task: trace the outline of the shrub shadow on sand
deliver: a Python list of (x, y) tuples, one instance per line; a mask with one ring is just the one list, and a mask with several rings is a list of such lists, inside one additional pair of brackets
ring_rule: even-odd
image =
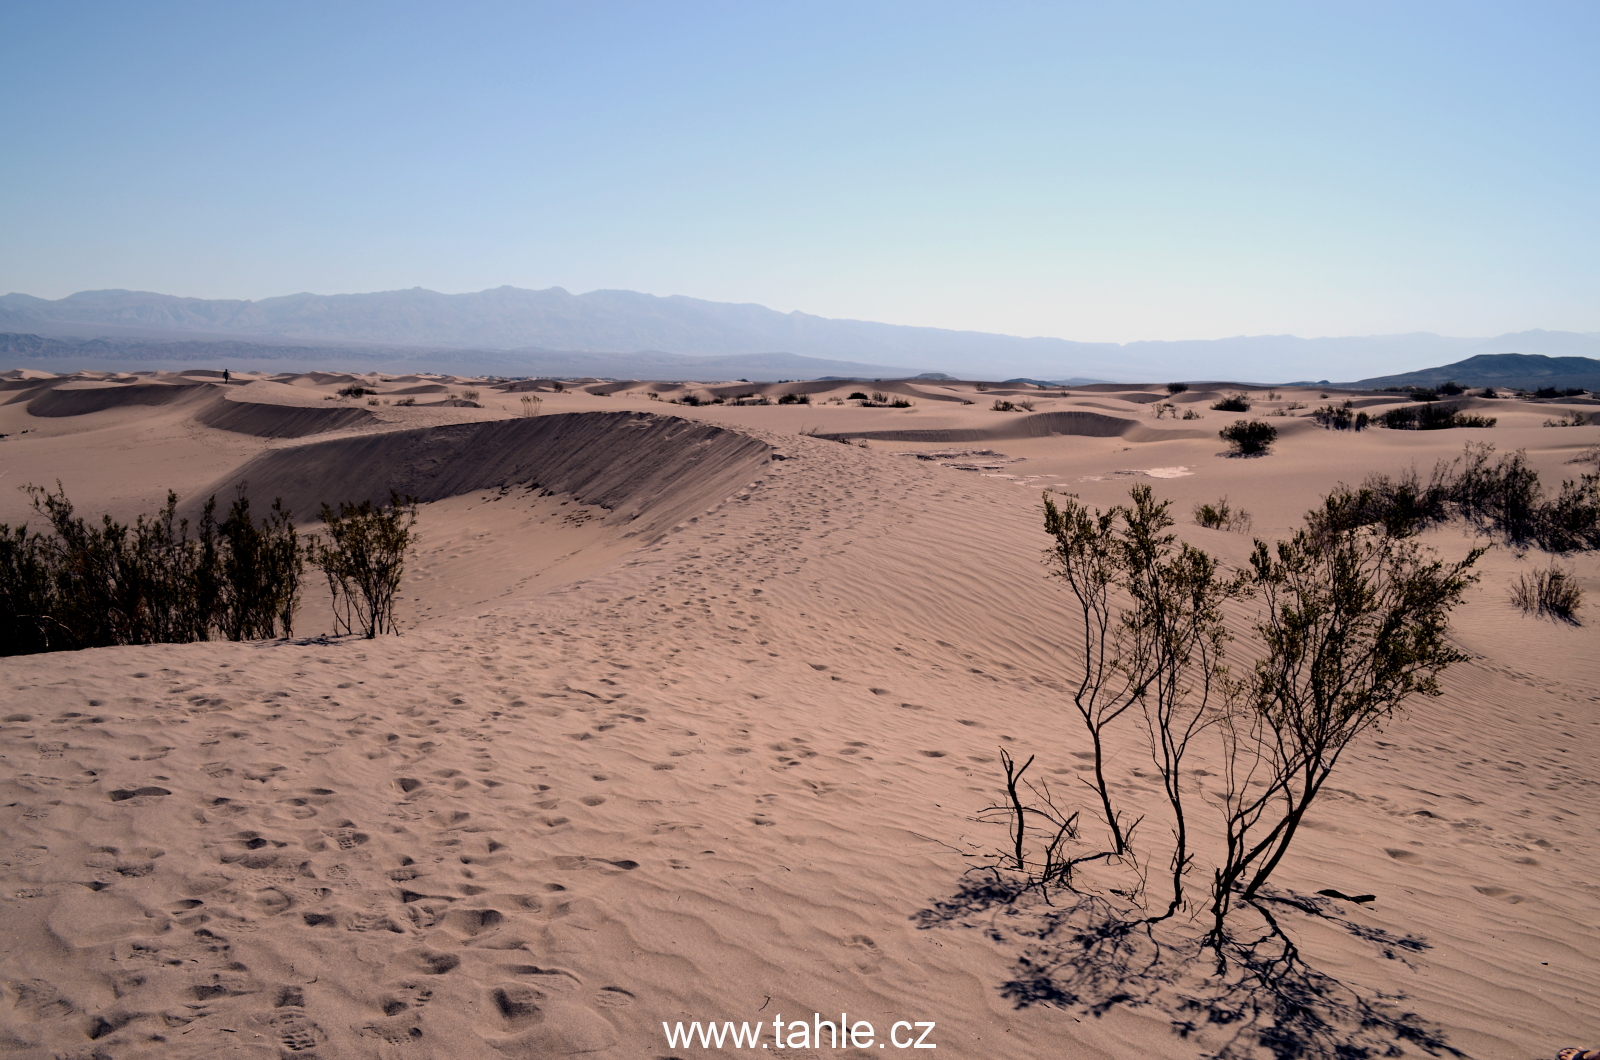
[(1207, 1060), (1310, 1060), (1347, 1060), (1400, 1055), (1411, 1047), (1435, 1056), (1467, 1056), (1447, 1043), (1443, 1031), (1406, 1008), (1405, 994), (1363, 991), (1311, 965), (1284, 926), (1289, 916), (1330, 924), (1373, 946), (1383, 959), (1401, 961), (1432, 948), (1424, 938), (1398, 935), (1341, 917), (1332, 899), (1284, 894), (1259, 897), (1254, 904), (1260, 924), (1251, 934), (1236, 930), (1215, 947), (1196, 930), (1131, 917), (1102, 897), (1060, 891), (1049, 900), (992, 870), (973, 870), (956, 892), (911, 917), (920, 929), (977, 929), (994, 943), (1015, 949), (1011, 976), (996, 987), (1017, 1009), (1043, 1005), (1097, 1018), (1120, 1006), (1164, 1013), (1175, 1035), (1196, 1045)]

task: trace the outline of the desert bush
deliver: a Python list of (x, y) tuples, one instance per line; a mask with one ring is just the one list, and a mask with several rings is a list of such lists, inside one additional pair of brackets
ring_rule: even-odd
[(215, 498), (209, 500), (193, 533), (187, 520), (176, 520), (177, 495), (169, 492), (165, 507), (154, 516), (140, 516), (131, 527), (104, 516), (97, 524), (80, 517), (59, 485), (54, 493), (30, 486), (34, 509), (46, 518), (51, 534), (0, 527), (0, 655), (145, 643), (184, 643), (221, 637), (263, 639), (290, 634), (298, 592), (300, 555), (294, 528), (279, 503), (259, 525), (249, 517), (249, 503), (242, 491), (219, 526)]
[(1524, 612), (1538, 614), (1543, 613), (1577, 625), (1576, 615), (1581, 606), (1582, 594), (1573, 573), (1552, 564), (1549, 568), (1521, 574), (1511, 590), (1511, 601)]
[(977, 382), (973, 385), (976, 391), (982, 393), (988, 391), (990, 388), (989, 384), (982, 382)]
[(1470, 442), (1457, 460), (1437, 464), (1425, 485), (1414, 469), (1396, 475), (1370, 474), (1358, 490), (1341, 483), (1326, 497), (1321, 508), (1307, 518), (1313, 530), (1327, 534), (1377, 525), (1392, 536), (1403, 537), (1457, 517), (1514, 545), (1533, 543), (1550, 552), (1600, 549), (1600, 474), (1583, 474), (1576, 481), (1566, 480), (1554, 497), (1548, 496), (1522, 451), (1496, 456), (1493, 445)]
[(1587, 392), (1580, 388), (1567, 388), (1543, 387), (1535, 390), (1534, 397), (1542, 399), (1548, 399), (1580, 396)]
[(1589, 418), (1580, 410), (1569, 410), (1563, 417), (1547, 419), (1543, 422), (1543, 427), (1561, 427), (1584, 426), (1589, 425)]
[(798, 404), (803, 404), (808, 405), (812, 402), (809, 394), (804, 394), (788, 393), (779, 397), (777, 404), (781, 405)]
[(1209, 528), (1240, 532), (1247, 532), (1253, 523), (1249, 513), (1242, 509), (1233, 509), (1225, 496), (1214, 505), (1205, 503), (1197, 504), (1193, 510), (1194, 521), (1199, 525)]
[(1170, 402), (1154, 402), (1151, 407), (1151, 411), (1155, 418), (1159, 420), (1164, 418), (1169, 414), (1176, 418), (1178, 414), (1178, 407), (1174, 404)]
[(1203, 417), (1195, 409), (1188, 409), (1184, 411), (1182, 418), (1184, 420), (1197, 420)]
[(1175, 396), (1187, 392), (1189, 388), (1188, 383), (1178, 382), (1171, 382), (1166, 385), (1166, 389), (1169, 394)]
[(1241, 420), (1219, 431), (1219, 436), (1230, 445), (1234, 455), (1251, 455), (1268, 453), (1277, 436), (1276, 428), (1261, 421), (1247, 421)]
[(889, 404), (890, 407), (900, 409), (912, 407), (914, 403), (903, 397), (895, 397)]
[(26, 525), (14, 528), (0, 523), (0, 655), (19, 655), (49, 651), (72, 646), (68, 631), (58, 625), (54, 580), (48, 540), (41, 534), (29, 531)]
[(407, 554), (414, 542), (413, 531), (417, 516), (417, 502), (392, 492), (387, 508), (365, 500), (357, 504), (341, 503), (337, 512), (324, 503), (321, 514), (327, 541), (315, 536), (307, 542), (310, 561), (324, 573), (331, 593), (336, 623), (343, 633), (359, 631), (370, 640), (380, 634), (397, 632), (394, 608)]
[(1412, 388), (1407, 388), (1410, 399), (1416, 401), (1428, 403), (1434, 402), (1440, 400), (1440, 395), (1436, 390), (1429, 388), (1414, 387)]
[(872, 403), (879, 405), (885, 405), (890, 401), (889, 397), (884, 393), (874, 391), (871, 397)]
[(553, 380), (551, 385), (552, 391), (559, 393), (564, 392), (564, 384), (559, 380)]
[(1370, 418), (1367, 413), (1354, 411), (1348, 400), (1343, 407), (1322, 406), (1311, 413), (1310, 418), (1325, 429), (1362, 431), (1370, 424)]
[(1050, 803), (1033, 811), (1059, 829), (1032, 860), (1025, 851), (1027, 812), (1012, 798), (1015, 867), (1036, 886), (1070, 885), (1077, 865), (1108, 858), (1134, 862), (1133, 834), (1142, 819), (1129, 820), (1117, 807), (1105, 772), (1106, 738), (1113, 725), (1137, 706), (1143, 717), (1150, 757), (1160, 775), (1174, 847), (1169, 863), (1171, 895), (1166, 910), (1150, 920), (1167, 920), (1182, 906), (1192, 856), (1188, 847), (1187, 810), (1181, 781), (1183, 761), (1193, 739), (1216, 721), (1215, 700), (1227, 690), (1220, 670), (1226, 636), (1221, 619), (1221, 603), (1242, 592), (1243, 582), (1224, 578), (1220, 566), (1202, 550), (1175, 541), (1168, 502), (1156, 502), (1148, 485), (1130, 489), (1131, 504), (1100, 513), (1068, 497), (1058, 506), (1044, 494), (1045, 526), (1055, 543), (1047, 552), (1051, 576), (1061, 578), (1077, 600), (1082, 618), (1078, 682), (1071, 696), (1093, 746), (1094, 786), (1107, 836), (1100, 849), (1070, 854), (1062, 850), (1063, 838), (1078, 842), (1076, 815), (1063, 815)]
[(1448, 643), (1449, 615), (1476, 577), (1469, 571), (1484, 550), (1477, 548), (1456, 564), (1445, 564), (1411, 540), (1362, 529), (1324, 535), (1308, 528), (1272, 547), (1258, 540), (1252, 557), (1251, 584), (1264, 600), (1255, 630), (1262, 648), (1252, 672), (1243, 682), (1240, 706), (1219, 727), (1224, 743), (1223, 809), (1226, 828), (1225, 851), (1214, 871), (1212, 893), (1213, 932), (1220, 959), (1224, 920), (1235, 900), (1253, 901), (1288, 851), (1307, 812), (1346, 750), (1360, 735), (1382, 728), (1411, 696), (1439, 696), (1438, 674), (1469, 657)]
[(477, 401), (480, 395), (479, 391), (475, 389), (468, 389), (463, 391), (462, 396), (465, 399), (471, 401)]
[(1494, 387), (1491, 386), (1484, 389), (1482, 397), (1489, 399), (1498, 399), (1500, 396)]
[(407, 407), (414, 406), (417, 404), (415, 396), (408, 396), (400, 399), (395, 402), (395, 406)]
[(1015, 411), (1017, 407), (1012, 401), (996, 398), (991, 408), (994, 411), (1000, 411), (1004, 412)]
[[(225, 635), (232, 640), (258, 640), (293, 636), (293, 618), (298, 606), (300, 574), (303, 568), (302, 552), (290, 514), (278, 499), (259, 524), (252, 520), (243, 485), (218, 531), (225, 546), (221, 551), (222, 575), (219, 620)], [(202, 523), (202, 550), (206, 545), (205, 527), (211, 517), (209, 505)], [(200, 592), (202, 598), (209, 596), (209, 589)]]
[(1587, 448), (1568, 460), (1567, 463), (1578, 464), (1593, 464), (1598, 472), (1600, 472), (1600, 445), (1595, 445)]
[(376, 390), (358, 385), (351, 385), (337, 390), (338, 396), (352, 398), (376, 394)]
[(376, 396), (369, 396), (366, 402), (368, 406), (377, 406), (381, 404), (380, 399)]
[(1447, 381), (1436, 388), (1441, 395), (1450, 396), (1457, 396), (1465, 393), (1465, 388), (1453, 381)]
[[(538, 413), (542, 400), (535, 395), (529, 394), (523, 394), (520, 399), (523, 416), (528, 417)], [(659, 401), (659, 396), (652, 392), (650, 396)]]
[(1458, 428), (1490, 428), (1497, 422), (1496, 418), (1480, 416), (1461, 412), (1459, 406), (1446, 403), (1436, 405), (1402, 406), (1381, 414), (1373, 418), (1373, 422), (1382, 427), (1400, 430), (1428, 430)]
[(1015, 402), (1015, 408), (1025, 411), (1030, 412), (1034, 411), (1035, 407), (1034, 402), (1030, 400), (1019, 400)]
[(854, 391), (848, 396), (848, 400), (854, 400), (867, 401), (871, 400), (867, 393), (860, 391)]
[[(1020, 764), (1003, 753), (1005, 801), (989, 809), (1008, 825), (1008, 847), (992, 856), (997, 867), (1018, 873), (1027, 887), (1070, 889), (1138, 910), (1138, 920), (1111, 914), (1125, 929), (1168, 919), (1186, 905), (1187, 877), (1200, 857), (1210, 859), (1211, 935), (1222, 970), (1225, 918), (1241, 903), (1260, 908), (1261, 891), (1288, 853), (1309, 810), (1351, 743), (1392, 719), (1411, 697), (1439, 695), (1438, 674), (1466, 657), (1448, 643), (1448, 617), (1474, 579), (1470, 570), (1483, 550), (1474, 550), (1458, 563), (1443, 563), (1413, 540), (1368, 528), (1325, 533), (1313, 523), (1275, 546), (1258, 540), (1248, 570), (1229, 578), (1206, 552), (1175, 542), (1167, 503), (1155, 503), (1148, 486), (1135, 486), (1129, 504), (1104, 512), (1043, 496), (1050, 576), (1063, 580), (1079, 606), (1072, 626), (1074, 677), (1067, 692), (1090, 740), (1093, 775), (1084, 777), (1098, 822), (1092, 838), (1060, 795), (1024, 779), (1033, 757)], [(1107, 757), (1131, 744), (1144, 746), (1164, 801), (1169, 894), (1152, 902), (1146, 891), (1149, 866), (1141, 838), (1151, 830), (1119, 804), (1124, 795), (1106, 776)], [(1187, 818), (1202, 789), (1183, 764), (1190, 746), (1215, 736), (1223, 753), (1223, 775), (1206, 789), (1225, 825), (1216, 845), (1194, 845)], [(1237, 676), (1228, 667), (1222, 606), (1258, 597), (1248, 672)], [(1125, 882), (1101, 889), (1102, 875), (1085, 881), (1077, 874), (1092, 861)]]
[(1235, 412), (1248, 412), (1251, 406), (1247, 395), (1243, 393), (1236, 393), (1225, 397), (1212, 404), (1212, 410)]

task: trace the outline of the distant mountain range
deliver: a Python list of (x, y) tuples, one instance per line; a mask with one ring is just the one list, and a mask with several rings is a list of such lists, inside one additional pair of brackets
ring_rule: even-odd
[(1451, 364), (1395, 375), (1374, 377), (1349, 385), (1365, 389), (1380, 389), (1392, 386), (1433, 386), (1452, 381), (1466, 387), (1571, 388), (1600, 391), (1600, 360), (1579, 356), (1553, 357), (1512, 353), (1479, 355)]
[(508, 351), (367, 344), (324, 345), (253, 342), (227, 338), (171, 338), (122, 333), (122, 335), (87, 339), (0, 332), (0, 367), (33, 367), (49, 370), (128, 370), (231, 366), (237, 370), (298, 371), (320, 369), (379, 371), (395, 374), (417, 372), (570, 378), (585, 377), (716, 381), (741, 378), (764, 381), (835, 376), (870, 379), (905, 377), (903, 368), (775, 353), (698, 358), (650, 350), (623, 354), (527, 349)]
[[(0, 331), (60, 338), (137, 340), (240, 339), (271, 347), (382, 346), (386, 355), (400, 348), (437, 358), (444, 349), (501, 352), (517, 364), (555, 350), (588, 356), (643, 351), (667, 372), (684, 368), (674, 357), (691, 357), (708, 369), (725, 358), (780, 355), (824, 359), (847, 368), (812, 370), (797, 362), (777, 374), (889, 375), (941, 371), (968, 378), (1227, 379), (1263, 381), (1359, 375), (1487, 353), (1519, 352), (1564, 356), (1600, 355), (1600, 334), (1530, 331), (1488, 339), (1444, 337), (1432, 334), (1304, 339), (1287, 335), (1165, 342), (1097, 343), (832, 319), (760, 306), (604, 290), (576, 296), (560, 288), (537, 291), (507, 287), (450, 296), (422, 289), (332, 296), (299, 294), (256, 301), (198, 299), (120, 290), (82, 292), (53, 301), (22, 294), (0, 295)], [(596, 368), (579, 374), (633, 374)], [(539, 374), (500, 368), (501, 374)]]

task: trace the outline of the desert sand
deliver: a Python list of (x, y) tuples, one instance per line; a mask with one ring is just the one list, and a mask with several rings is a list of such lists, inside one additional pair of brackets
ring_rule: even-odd
[[(1038, 900), (985, 906), (963, 874), (1005, 838), (976, 817), (999, 796), (998, 752), (1006, 747), (1070, 791), (1087, 743), (1067, 698), (1074, 610), (1042, 564), (1041, 490), (1112, 506), (1141, 482), (1172, 503), (1182, 537), (1237, 566), (1256, 538), (1283, 538), (1335, 483), (1456, 457), (1466, 440), (1525, 450), (1548, 488), (1583, 469), (1568, 462), (1600, 440), (1600, 427), (1541, 427), (1574, 404), (1471, 399), (1499, 424), (1486, 430), (1328, 432), (1304, 418), (1324, 390), (1250, 391), (1281, 437), (1268, 457), (1229, 459), (1215, 432), (1238, 416), (1209, 409), (1226, 387), (1196, 388), (1172, 400), (1201, 419), (1154, 416), (1163, 388), (1099, 386), (1052, 391), (939, 382), (668, 385), (361, 376), (192, 373), (55, 377), (13, 370), (0, 382), (0, 523), (39, 522), (16, 485), (61, 483), (80, 511), (130, 519), (177, 491), (186, 512), (246, 481), (254, 499), (282, 496), (310, 529), (319, 504), (409, 492), (424, 502), (394, 637), (334, 638), (328, 606), (311, 585), (291, 641), (117, 647), (0, 660), (0, 981), (0, 1054), (8, 1057), (461, 1060), (747, 1056), (757, 1050), (667, 1044), (662, 1023), (744, 1021), (798, 1020), (870, 1021), (870, 1047), (795, 1046), (788, 1057), (899, 1055), (928, 1021), (938, 1057), (1116, 1058), (1272, 1054), (1181, 1001), (1193, 983), (1130, 983), (1128, 1005), (1036, 986), (1073, 947)], [(1581, 626), (1523, 614), (1507, 598), (1510, 582), (1550, 557), (1493, 546), (1451, 634), (1472, 659), (1344, 762), (1274, 882), (1286, 895), (1375, 894), (1289, 923), (1307, 961), (1350, 997), (1414, 1026), (1403, 1053), (1530, 1058), (1600, 1041), (1600, 557), (1564, 557), (1590, 598)], [(1250, 535), (1194, 526), (1189, 509), (1224, 496), (1254, 518)], [(1136, 803), (1155, 796), (1137, 745), (1113, 759), (1117, 785)], [(1458, 524), (1425, 535), (1443, 557), (1458, 558), (1479, 540)], [(726, 404), (738, 395), (810, 394), (811, 405)], [(855, 390), (904, 398), (907, 408), (857, 408)], [(332, 396), (352, 383), (377, 389), (376, 401)], [(1033, 410), (994, 411), (994, 400), (1032, 401)], [(1399, 396), (1365, 394), (1355, 404), (1378, 409)], [(1229, 617), (1244, 639), (1249, 609)]]

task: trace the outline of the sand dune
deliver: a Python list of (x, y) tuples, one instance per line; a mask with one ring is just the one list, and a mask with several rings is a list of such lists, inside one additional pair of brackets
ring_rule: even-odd
[[(1271, 457), (1229, 460), (1215, 435), (1228, 413), (1172, 427), (1114, 389), (1040, 401), (1032, 416), (940, 401), (899, 411), (838, 405), (681, 407), (647, 398), (648, 386), (541, 394), (543, 415), (520, 417), (520, 393), (478, 383), (485, 409), (383, 407), (331, 437), (303, 442), (216, 429), (195, 418), (208, 401), (35, 417), (27, 404), (0, 406), (4, 482), (65, 480), (82, 511), (125, 506), (175, 484), (189, 504), (248, 479), (253, 497), (283, 496), (296, 512), (400, 489), (425, 501), (397, 638), (331, 638), (322, 603), (309, 596), (294, 641), (130, 647), (1, 660), (0, 798), (0, 1054), (18, 1057), (496, 1060), (511, 1058), (751, 1057), (759, 1050), (668, 1046), (662, 1022), (767, 1020), (869, 1020), (877, 1033), (871, 1049), (795, 1046), (793, 1059), (904, 1055), (884, 1038), (896, 1020), (933, 1022), (939, 1057), (1203, 1057), (1239, 1029), (1180, 1003), (1200, 983), (1128, 982), (1149, 1004), (1104, 1008), (1036, 989), (1070, 966), (1061, 906), (983, 906), (963, 872), (1004, 836), (973, 818), (998, 796), (998, 750), (1040, 755), (1036, 770), (1069, 792), (1087, 753), (1070, 706), (1072, 607), (1042, 572), (1039, 494), (1047, 487), (1107, 506), (1140, 480), (1174, 503), (1183, 536), (1232, 565), (1246, 560), (1250, 537), (1190, 525), (1189, 506), (1228, 494), (1265, 538), (1282, 537), (1334, 482), (1454, 457), (1466, 439), (1525, 449), (1546, 483), (1560, 482), (1600, 428), (1540, 428), (1551, 406), (1496, 401), (1494, 430), (1333, 434), (1289, 413)], [(1470, 1058), (1551, 1056), (1562, 1045), (1600, 1043), (1599, 837), (1600, 619), (1575, 627), (1525, 615), (1507, 602), (1508, 584), (1549, 557), (1493, 548), (1453, 634), (1472, 660), (1449, 672), (1445, 691), (1352, 752), (1279, 875), (1284, 889), (1377, 895), (1290, 921), (1310, 961), (1380, 1013), (1409, 1014), (1408, 1056), (1430, 1035)], [(276, 413), (369, 411), (322, 397), (356, 376), (263, 381), (307, 394)], [(1114, 756), (1116, 784), (1136, 808), (1159, 798), (1140, 754)], [(1426, 536), (1446, 556), (1462, 555), (1475, 538), (1457, 525)], [(1585, 554), (1563, 560), (1600, 600), (1600, 560)], [(1229, 612), (1239, 660), (1249, 658), (1248, 608)], [(1202, 753), (1192, 783), (1203, 806), (1218, 764)], [(1254, 415), (1318, 398), (1315, 390), (1262, 401)], [(954, 453), (954, 431), (994, 444)], [(862, 386), (843, 382), (811, 393), (826, 400)], [(819, 427), (867, 447), (799, 433)]]

